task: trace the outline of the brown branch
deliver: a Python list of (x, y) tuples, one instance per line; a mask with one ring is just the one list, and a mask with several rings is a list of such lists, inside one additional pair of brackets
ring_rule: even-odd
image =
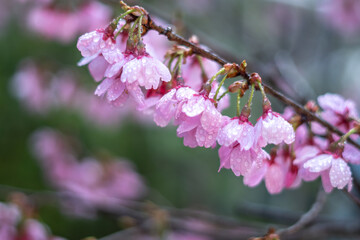
[(358, 207), (360, 207), (360, 199), (350, 192), (348, 192), (345, 188), (343, 191)]
[[(214, 61), (222, 65), (230, 63), (224, 59), (216, 54), (210, 51), (196, 45), (188, 41), (184, 38), (177, 34), (172, 31), (171, 27), (165, 28), (155, 23), (149, 15), (149, 22), (145, 27), (149, 30), (154, 30), (161, 34), (166, 36), (170, 40), (191, 48), (194, 53), (206, 58)], [(293, 107), (296, 112), (304, 116), (309, 121), (315, 121), (317, 122), (326, 128), (331, 132), (335, 133), (340, 136), (342, 136), (345, 134), (337, 128), (326, 121), (322, 119), (313, 113), (307, 110), (302, 106), (296, 102), (269, 86), (265, 83), (263, 83), (266, 92), (270, 94), (284, 103), (289, 106)], [(241, 76), (246, 80), (249, 81), (250, 75), (247, 71), (241, 72)], [(360, 145), (356, 142), (349, 138), (348, 141), (350, 143), (359, 149), (360, 149)]]
[(327, 194), (326, 194), (323, 189), (321, 185), (315, 202), (308, 212), (307, 212), (294, 224), (289, 227), (284, 229), (280, 229), (280, 230), (276, 232), (281, 236), (286, 235), (290, 235), (295, 233), (303, 229), (315, 220), (315, 219), (319, 214), (323, 207), (326, 201)]

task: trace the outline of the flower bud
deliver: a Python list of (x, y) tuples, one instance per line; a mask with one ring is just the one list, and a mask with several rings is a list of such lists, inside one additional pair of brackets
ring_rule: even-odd
[(319, 110), (319, 106), (313, 101), (308, 101), (305, 106), (306, 109), (314, 113), (315, 113)]
[(242, 81), (237, 81), (233, 83), (228, 87), (229, 92), (234, 93), (239, 91), (240, 89), (243, 90), (244, 93), (249, 87), (247, 83), (248, 82)]
[(250, 76), (249, 83), (250, 81), (250, 84), (262, 83), (262, 80), (259, 74), (257, 73), (252, 73)]

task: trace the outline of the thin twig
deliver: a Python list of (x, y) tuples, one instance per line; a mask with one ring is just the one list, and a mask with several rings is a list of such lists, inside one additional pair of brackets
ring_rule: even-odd
[(290, 235), (295, 233), (301, 230), (307, 226), (312, 222), (314, 221), (317, 216), (318, 216), (324, 205), (326, 201), (327, 195), (324, 191), (321, 185), (315, 202), (307, 213), (306, 213), (294, 224), (289, 227), (284, 229), (280, 229), (280, 230), (276, 232), (280, 235)]
[(342, 191), (354, 202), (355, 202), (358, 207), (360, 207), (360, 199), (350, 192), (345, 189)]

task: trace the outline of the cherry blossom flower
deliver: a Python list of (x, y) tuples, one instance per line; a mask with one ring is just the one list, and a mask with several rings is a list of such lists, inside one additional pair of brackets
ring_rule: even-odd
[(287, 152), (282, 150), (276, 152), (272, 152), (271, 157), (264, 151), (262, 150), (261, 154), (258, 157), (259, 160), (255, 161), (244, 177), (244, 184), (253, 187), (257, 185), (264, 179), (266, 188), (270, 194), (277, 194), (281, 192), (284, 188), (293, 188), (299, 186), (301, 180), (298, 176), (298, 167), (294, 165), (291, 161), (290, 157)]
[(355, 103), (350, 100), (345, 100), (342, 96), (335, 94), (328, 93), (318, 97), (318, 102), (321, 107), (324, 111), (321, 113), (321, 117), (323, 117), (327, 121), (332, 124), (336, 126), (341, 130), (345, 132), (349, 131), (353, 127), (353, 123), (350, 118), (358, 118), (358, 114)]
[(12, 91), (14, 95), (22, 101), (28, 110), (35, 112), (45, 114), (49, 109), (50, 105), (49, 100), (50, 96), (48, 91), (46, 91), (49, 85), (38, 67), (37, 67), (35, 63), (30, 60), (27, 60), (20, 65), (19, 69), (13, 78), (11, 85)]
[(247, 120), (243, 121), (238, 117), (232, 119), (223, 127), (222, 127), (217, 138), (218, 143), (223, 146), (228, 146), (236, 142), (240, 144), (240, 148), (244, 150), (248, 150), (253, 147), (255, 138), (254, 128), (251, 123)]
[(59, 40), (60, 42), (67, 43), (75, 39), (78, 35), (93, 29), (106, 25), (110, 20), (111, 12), (112, 12), (110, 8), (98, 2), (90, 1), (85, 4), (80, 6), (76, 11), (66, 11), (45, 5), (39, 5), (32, 8), (28, 15), (28, 25), (31, 30), (47, 38), (52, 39)]
[(270, 109), (263, 114), (258, 120), (255, 126), (255, 137), (258, 146), (263, 147), (269, 144), (279, 144), (284, 141), (287, 145), (295, 141), (295, 135), (293, 127), (278, 113), (274, 112)]
[(344, 159), (334, 154), (323, 153), (311, 159), (304, 163), (304, 168), (308, 170), (313, 173), (317, 173), (321, 174), (323, 185), (326, 192), (330, 192), (334, 188), (343, 189), (346, 185), (351, 186), (352, 179), (351, 172), (350, 168), (344, 160)]
[(216, 141), (217, 135), (220, 128), (226, 121), (226, 117), (222, 116), (220, 112), (216, 108), (210, 98), (203, 94), (200, 94), (188, 87), (178, 87), (180, 88), (173, 89), (162, 97), (159, 101), (156, 107), (156, 111), (154, 115), (154, 119), (157, 125), (162, 126), (166, 126), (173, 117), (175, 120), (175, 125), (179, 125), (177, 132), (178, 137), (184, 137), (184, 143), (186, 146), (193, 147), (199, 146), (208, 148), (214, 146)]
[(263, 150), (259, 148), (252, 148), (248, 150), (242, 150), (239, 143), (234, 143), (229, 146), (221, 146), (219, 150), (220, 164), (219, 172), (222, 168), (231, 169), (236, 176), (244, 175), (244, 182), (246, 185), (253, 186), (257, 185), (261, 180), (263, 176), (262, 174), (264, 165), (269, 157), (267, 153)]
[(173, 89), (163, 96), (156, 105), (156, 110), (154, 114), (154, 120), (157, 125), (161, 127), (164, 127), (168, 125), (171, 120), (175, 118), (176, 115), (178, 115), (178, 107), (179, 109), (181, 105), (182, 107), (182, 102), (187, 99), (190, 99), (196, 92), (190, 88), (188, 87), (179, 87)]
[(176, 120), (176, 122), (179, 126), (177, 130), (177, 135), (180, 137), (184, 137), (184, 146), (194, 147), (198, 146), (207, 148), (215, 146), (217, 136), (220, 129), (225, 122), (226, 117), (222, 116), (220, 112), (216, 108), (211, 100), (205, 96), (200, 94), (195, 94), (189, 99), (184, 101), (181, 107), (180, 116)]

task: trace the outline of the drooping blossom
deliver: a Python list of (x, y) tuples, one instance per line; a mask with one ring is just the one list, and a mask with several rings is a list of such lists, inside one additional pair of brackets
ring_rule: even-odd
[(268, 144), (279, 144), (282, 142), (288, 144), (292, 143), (295, 139), (295, 135), (293, 127), (278, 113), (274, 112), (271, 109), (264, 112), (263, 114), (258, 120), (255, 126), (255, 138), (259, 147), (264, 147)]
[[(340, 136), (333, 134), (327, 134), (327, 130), (321, 125), (315, 122), (311, 122), (308, 126), (304, 123), (297, 127), (296, 134), (296, 140), (293, 146), (293, 157), (290, 162), (297, 167), (297, 171), (296, 178), (306, 181), (312, 181), (321, 176), (324, 189), (329, 192), (334, 188), (342, 189), (347, 185), (350, 191), (352, 184), (352, 178), (349, 164), (360, 164), (360, 152), (358, 149), (346, 142), (339, 145)], [(318, 97), (318, 101), (323, 111), (317, 112), (318, 115), (322, 117), (327, 121), (336, 126), (345, 132), (349, 131), (354, 125), (357, 114), (355, 103), (338, 95), (329, 93)], [(286, 116), (289, 120), (295, 113), (288, 109)], [(355, 134), (349, 137), (355, 141), (358, 141), (359, 136)], [(320, 134), (318, 136), (313, 134)]]
[(318, 97), (318, 102), (320, 106), (324, 111), (321, 112), (321, 117), (325, 119), (325, 120), (339, 128), (341, 131), (346, 132), (350, 130), (353, 126), (354, 121), (351, 119), (355, 119), (359, 117), (355, 104), (352, 100), (346, 99), (345, 100), (342, 96), (335, 94), (328, 93)]
[(208, 148), (215, 145), (218, 132), (223, 124), (225, 123), (226, 119), (218, 110), (211, 99), (207, 96), (205, 94), (199, 93), (188, 87), (180, 87), (173, 89), (162, 97), (156, 106), (156, 110), (154, 116), (155, 123), (159, 126), (164, 127), (173, 119), (175, 124), (179, 126), (177, 130), (177, 135), (184, 138), (184, 145), (191, 147), (199, 146)]
[[(158, 88), (162, 82), (168, 82), (172, 79), (168, 68), (161, 62), (147, 53), (144, 45), (140, 46), (127, 46), (124, 49), (123, 38), (123, 34), (128, 35), (122, 32), (116, 39), (114, 37), (117, 33), (113, 26), (109, 25), (105, 30), (101, 31), (98, 30), (84, 35), (80, 37), (77, 46), (84, 58), (78, 65), (83, 65), (89, 63), (89, 69), (96, 81), (100, 81), (104, 78), (94, 93), (99, 96), (106, 96), (109, 102), (117, 106), (122, 105), (130, 95), (140, 109), (145, 105), (144, 100), (144, 95), (141, 89), (143, 87), (148, 90)], [(125, 24), (122, 20), (119, 25)]]
[(255, 135), (254, 128), (250, 122), (246, 119), (242, 119), (241, 117), (236, 117), (232, 119), (226, 124), (226, 125), (222, 127), (217, 138), (218, 143), (222, 146), (226, 146), (227, 147), (233, 143), (240, 144), (240, 148), (244, 150), (248, 150), (254, 146)]
[(352, 180), (350, 168), (343, 158), (335, 154), (329, 154), (325, 153), (317, 156), (309, 160), (304, 164), (304, 168), (309, 170), (310, 172), (317, 173), (321, 175), (323, 185), (326, 192), (330, 192), (334, 188), (343, 189), (347, 184), (350, 190), (351, 188), (351, 184)]

